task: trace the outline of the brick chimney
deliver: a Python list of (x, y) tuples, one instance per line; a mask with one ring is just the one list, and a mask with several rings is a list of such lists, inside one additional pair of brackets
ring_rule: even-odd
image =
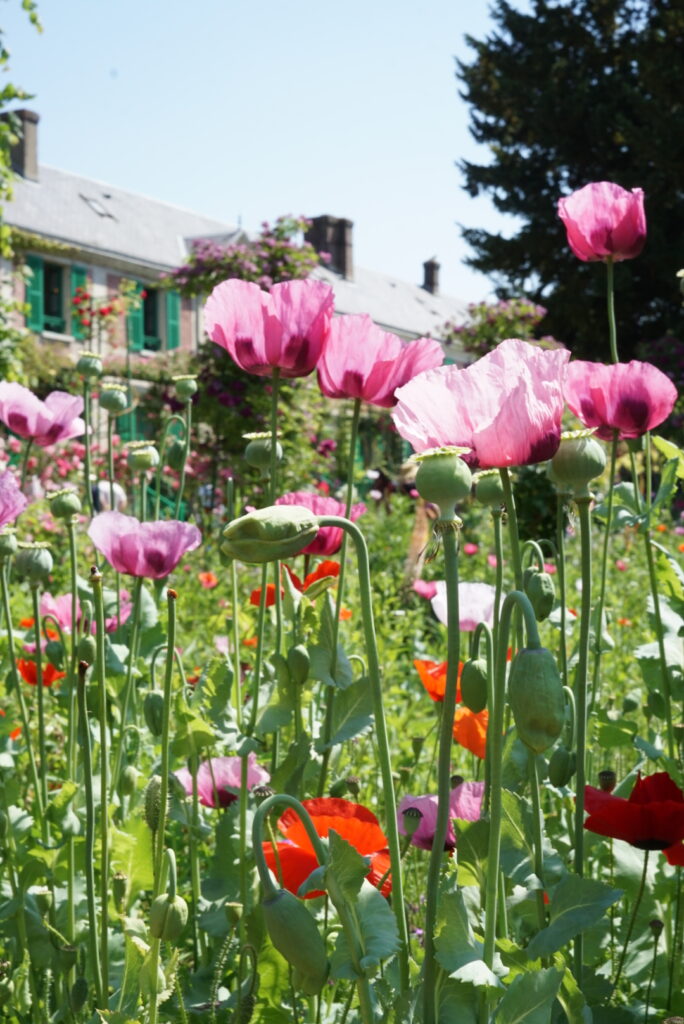
[(440, 264), (434, 257), (423, 263), (424, 277), (422, 288), (434, 295), (438, 294), (439, 288), (439, 276)]
[(353, 279), (353, 245), (352, 240), (353, 222), (347, 219), (334, 217), (330, 215), (321, 215), (312, 219), (311, 226), (305, 234), (305, 238), (314, 248), (318, 252), (326, 252), (330, 254), (331, 258), (329, 266), (346, 279)]
[(19, 121), (19, 140), (11, 149), (11, 166), (16, 173), (29, 180), (38, 181), (37, 130), (39, 115), (32, 111), (25, 109), (20, 109), (11, 112), (7, 115), (3, 115), (3, 120)]

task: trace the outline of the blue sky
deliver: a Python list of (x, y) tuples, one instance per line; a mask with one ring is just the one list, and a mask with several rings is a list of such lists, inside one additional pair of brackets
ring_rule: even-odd
[(354, 253), (356, 264), (421, 283), (423, 261), (436, 255), (442, 265), (442, 291), (469, 302), (487, 296), (490, 282), (461, 265), (466, 251), (457, 223), (508, 232), (513, 225), (484, 199), (472, 200), (463, 190), (455, 162), (462, 157), (487, 162), (487, 152), (474, 144), (467, 130), (468, 116), (454, 76), (454, 57), (468, 58), (465, 33), (481, 38), (493, 29), (485, 0), (345, 0), (345, 4), (306, 0), (119, 0), (41, 0), (42, 36), (31, 27), (17, 0), (4, 0), (1, 10), (5, 42), (11, 54), (11, 79), (35, 95), (27, 105), (39, 112), (39, 161), (182, 206), (251, 230), (283, 213), (332, 214), (354, 220)]

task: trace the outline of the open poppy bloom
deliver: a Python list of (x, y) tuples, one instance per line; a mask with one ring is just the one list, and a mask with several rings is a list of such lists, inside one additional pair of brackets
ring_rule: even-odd
[(14, 521), (20, 513), (24, 510), (28, 503), (28, 499), (23, 494), (17, 479), (10, 469), (0, 474), (0, 528)]
[[(436, 702), (443, 702), (446, 684), (447, 662), (437, 662), (429, 660), (417, 659), (413, 662), (421, 681), (431, 699)], [(461, 701), (460, 686), (457, 686), (456, 700)], [(463, 662), (459, 662), (458, 675), (459, 681), (463, 667)]]
[(612, 182), (601, 181), (588, 184), (558, 201), (558, 213), (566, 228), (568, 243), (576, 257), (583, 261), (595, 261), (611, 259), (617, 261), (636, 257), (642, 251), (646, 238), (646, 225), (643, 189), (637, 188), (629, 191)]
[(633, 360), (628, 363), (616, 363), (612, 365), (576, 360), (567, 367), (564, 389), (565, 399), (570, 409), (586, 427), (595, 429), (596, 436), (605, 441), (611, 441), (616, 430), (620, 439), (637, 438), (659, 425), (670, 415), (677, 399), (677, 389), (670, 379), (656, 367), (649, 363)]
[(489, 713), (486, 708), (476, 713), (465, 707), (458, 707), (455, 713), (453, 731), (453, 737), (456, 743), (468, 750), (480, 759), (484, 759), (486, 754), (486, 743)]
[(66, 440), (79, 436), (85, 432), (85, 423), (80, 414), (83, 410), (83, 398), (61, 391), (52, 391), (43, 402), (29, 389), (15, 382), (1, 381), (0, 386), (0, 419), (8, 429), (20, 437), (31, 440), (41, 447), (46, 447), (59, 441)]
[[(420, 817), (418, 825), (411, 835), (411, 843), (421, 849), (430, 850), (433, 844), (437, 819), (438, 797), (432, 794), (416, 797), (406, 795), (400, 801), (397, 813), (398, 831), (407, 836), (405, 813), (409, 808), (419, 812)], [(456, 847), (456, 838), (452, 822), (453, 818), (468, 821), (478, 821), (481, 815), (481, 808), (484, 791), (484, 782), (464, 782), (451, 790), (449, 808), (449, 821), (444, 848), (448, 852)]]
[[(390, 861), (386, 838), (375, 815), (364, 806), (339, 798), (313, 798), (301, 802), (311, 817), (315, 830), (324, 839), (331, 829), (352, 845), (363, 856), (370, 858), (370, 870), (366, 877), (371, 884), (377, 886), (390, 867)], [(296, 895), (302, 884), (319, 865), (306, 831), (295, 811), (288, 808), (278, 821), (278, 827), (285, 839), (277, 842), (277, 856), (272, 843), (266, 841), (263, 845), (264, 855), (269, 868), (277, 879), (282, 874), (282, 885)], [(380, 890), (385, 897), (391, 893), (391, 879), (388, 875)], [(313, 891), (306, 894), (305, 898), (313, 898), (324, 894), (320, 891)]]
[[(241, 782), (242, 760), (237, 755), (212, 758), (199, 764), (197, 775), (197, 786), (199, 802), (205, 806), (213, 808), (228, 806), (238, 798)], [(247, 787), (249, 791), (256, 786), (265, 785), (270, 781), (270, 774), (256, 762), (256, 753), (250, 752), (247, 759)], [(188, 768), (181, 768), (174, 773), (184, 788), (187, 795), (192, 796), (193, 789), (192, 776)]]
[[(287, 565), (283, 566), (287, 571), (294, 586), (300, 593), (305, 593), (314, 583), (326, 578), (335, 578), (339, 575), (340, 567), (338, 562), (327, 560), (320, 563), (316, 570), (306, 576), (303, 582)], [(274, 606), (275, 602), (275, 584), (270, 582), (267, 586), (266, 607)], [(250, 604), (258, 606), (261, 598), (261, 587), (252, 591), (250, 598)], [(281, 588), (281, 596), (283, 592)]]
[[(21, 658), (17, 660), (17, 667), (24, 681), (33, 686), (37, 685), (37, 666), (35, 661)], [(58, 670), (55, 666), (48, 662), (42, 668), (42, 682), (44, 687), (52, 686), (54, 682), (65, 677), (66, 673)]]
[(153, 522), (140, 522), (137, 518), (114, 511), (109, 511), (95, 515), (88, 530), (88, 535), (95, 546), (117, 572), (139, 577), (158, 579), (166, 577), (177, 565), (183, 555), (199, 546), (202, 537), (198, 528), (193, 524), (172, 520)]
[[(667, 772), (660, 772), (645, 778), (639, 777), (628, 799), (622, 798), (590, 786), (585, 786), (585, 807), (589, 814), (584, 823), (584, 828), (597, 834), (625, 841), (639, 849), (665, 851), (667, 859), (680, 857), (684, 832), (684, 794), (671, 778)], [(676, 859), (671, 863), (682, 863)]]
[(201, 586), (205, 589), (213, 589), (218, 585), (219, 581), (218, 577), (212, 571), (205, 571), (203, 572), (199, 572), (197, 576)]

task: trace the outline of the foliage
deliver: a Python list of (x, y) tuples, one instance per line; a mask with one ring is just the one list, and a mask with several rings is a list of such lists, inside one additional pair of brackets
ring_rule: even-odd
[(491, 351), (502, 341), (509, 338), (533, 341), (537, 340), (542, 347), (555, 347), (559, 344), (551, 336), (535, 339), (535, 330), (546, 314), (546, 309), (525, 299), (510, 299), (492, 303), (484, 301), (470, 304), (467, 308), (468, 319), (464, 322), (448, 321), (441, 330), (446, 346), (457, 342), (464, 351), (477, 358)]
[(653, 364), (669, 377), (676, 387), (679, 397), (671, 415), (661, 429), (669, 437), (679, 445), (684, 444), (684, 341), (672, 335), (667, 335), (654, 341), (641, 344), (638, 349), (636, 354), (639, 359)]
[(274, 283), (307, 277), (319, 264), (321, 257), (308, 242), (298, 242), (297, 237), (309, 227), (309, 221), (302, 217), (281, 216), (273, 226), (264, 221), (259, 237), (251, 241), (240, 241), (224, 244), (211, 239), (200, 239), (192, 242), (192, 251), (187, 263), (173, 271), (162, 284), (175, 289), (185, 296), (207, 295), (218, 283), (231, 278), (254, 282), (264, 289), (270, 288)]
[(681, 262), (681, 240), (684, 233), (684, 208), (681, 202), (680, 169), (684, 153), (684, 117), (679, 70), (684, 21), (683, 5), (639, 0), (534, 0), (530, 13), (523, 13), (506, 0), (498, 0), (492, 11), (497, 30), (484, 40), (467, 39), (475, 53), (474, 60), (457, 65), (464, 97), (471, 107), (471, 130), (476, 141), (487, 147), (492, 158), (488, 163), (461, 162), (467, 192), (473, 196), (489, 192), (497, 209), (521, 219), (522, 224), (509, 238), (480, 229), (465, 229), (464, 236), (474, 250), (468, 264), (495, 277), (501, 298), (525, 292), (549, 309), (543, 326), (575, 351), (594, 355), (607, 349), (605, 325), (605, 283), (601, 268), (577, 261), (566, 244), (565, 232), (556, 212), (557, 198), (591, 181), (612, 180), (626, 188), (644, 188), (649, 236), (641, 258), (621, 263), (616, 272), (618, 335), (622, 357), (632, 352), (637, 341), (684, 329), (675, 273)]

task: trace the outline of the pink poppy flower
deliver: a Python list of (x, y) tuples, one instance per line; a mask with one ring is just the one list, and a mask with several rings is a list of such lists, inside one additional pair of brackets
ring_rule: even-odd
[(628, 191), (613, 182), (593, 182), (558, 201), (558, 213), (566, 228), (568, 242), (575, 256), (584, 261), (612, 260), (619, 261), (635, 257), (642, 251), (646, 237), (646, 225), (643, 190), (639, 188)]
[(420, 596), (430, 601), (437, 593), (437, 583), (433, 581), (414, 580), (413, 585), (413, 590)]
[(470, 556), (476, 555), (480, 547), (475, 543), (471, 542), (467, 542), (463, 544), (462, 550), (464, 554)]
[[(420, 823), (411, 837), (411, 844), (423, 849), (431, 851), (436, 828), (438, 799), (436, 795), (427, 795), (416, 797), (406, 795), (400, 801), (397, 812), (398, 831), (406, 836), (404, 813), (408, 808), (414, 808), (421, 813)], [(484, 782), (463, 782), (451, 791), (449, 821), (444, 850), (453, 850), (456, 845), (456, 838), (452, 823), (453, 819), (476, 821), (480, 819), (484, 788)]]
[(263, 291), (254, 283), (231, 279), (220, 284), (213, 290), (205, 306), (205, 329), (210, 338), (225, 350), (244, 371), (258, 375), (270, 376), (276, 367), (284, 378), (304, 377), (312, 372), (320, 357), (329, 334), (333, 310), (334, 297), (332, 288), (323, 282), (312, 280), (295, 280), (274, 285), (270, 292)]
[[(70, 594), (62, 595), (55, 598), (48, 592), (44, 592), (41, 596), (39, 608), (41, 618), (46, 615), (51, 615), (65, 632), (71, 633), (73, 628), (71, 611), (72, 599)], [(77, 598), (76, 606), (78, 615), (80, 612), (80, 605)]]
[(62, 391), (52, 391), (43, 402), (28, 389), (17, 383), (2, 381), (0, 385), (0, 419), (10, 431), (23, 438), (32, 440), (41, 447), (46, 447), (60, 441), (79, 436), (85, 432), (85, 422), (79, 415), (83, 410), (83, 397), (74, 396)]
[[(213, 758), (200, 764), (197, 773), (197, 783), (199, 802), (205, 806), (213, 808), (227, 806), (238, 798), (241, 784), (241, 760), (238, 756)], [(250, 752), (247, 759), (247, 786), (250, 791), (256, 786), (265, 785), (270, 781), (270, 774), (256, 762), (256, 753)], [(181, 768), (174, 773), (184, 788), (187, 795), (192, 796), (192, 776), (188, 768)]]
[(612, 440), (614, 430), (618, 430), (620, 439), (637, 438), (661, 423), (669, 416), (677, 399), (677, 389), (667, 376), (651, 364), (633, 360), (628, 363), (605, 364), (574, 360), (567, 368), (564, 388), (567, 405), (586, 427), (595, 428), (597, 437), (607, 441)]
[(95, 516), (88, 530), (88, 535), (94, 544), (116, 571), (138, 577), (158, 579), (166, 577), (176, 566), (185, 553), (198, 547), (201, 542), (201, 533), (195, 525), (174, 520), (141, 523), (136, 518), (114, 511), (108, 511)]
[(380, 407), (390, 408), (396, 404), (395, 391), (422, 371), (437, 367), (443, 363), (444, 355), (441, 345), (436, 340), (421, 338), (405, 344), (396, 336), (379, 328), (368, 315), (337, 316), (332, 322), (330, 336), (317, 369), (320, 390), (328, 397), (358, 399)]
[(563, 406), (562, 379), (569, 352), (561, 349), (544, 350), (524, 341), (509, 339), (502, 342), (492, 351), (463, 370), (452, 364), (424, 372), (396, 392), (398, 403), (392, 414), (399, 433), (419, 452), (446, 445), (455, 445), (471, 449), (465, 460), (480, 469), (524, 465), (545, 461), (554, 455), (559, 446)]
[[(297, 505), (310, 509), (315, 515), (322, 516), (330, 515), (344, 517), (346, 508), (345, 504), (334, 498), (302, 491), (287, 493), (276, 499), (275, 505)], [(341, 548), (343, 536), (343, 529), (336, 527), (322, 527), (313, 541), (302, 550), (303, 554), (318, 555), (328, 557), (338, 552)], [(362, 502), (351, 506), (350, 520), (354, 522), (366, 512), (366, 507)]]
[(28, 500), (22, 493), (17, 479), (12, 471), (7, 470), (0, 474), (0, 528), (14, 521), (17, 517), (28, 505)]
[[(472, 632), (481, 621), (489, 626), (493, 626), (494, 606), (496, 589), (488, 584), (479, 582), (460, 582), (458, 591), (459, 599), (459, 626), (461, 631)], [(433, 611), (440, 622), (447, 625), (447, 608), (446, 581), (436, 581), (436, 594), (431, 599)]]

